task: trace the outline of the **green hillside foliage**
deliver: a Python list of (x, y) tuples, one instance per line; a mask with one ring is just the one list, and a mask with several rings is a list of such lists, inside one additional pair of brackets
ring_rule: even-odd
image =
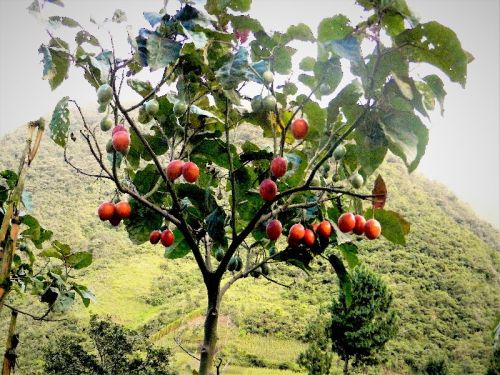
[[(382, 367), (394, 373), (422, 373), (435, 358), (444, 358), (450, 374), (483, 374), (489, 364), (493, 350), (491, 333), (500, 308), (498, 288), (500, 280), (499, 232), (479, 219), (447, 189), (416, 174), (408, 175), (405, 166), (390, 157), (381, 170), (389, 190), (388, 208), (402, 213), (413, 225), (405, 246), (394, 245), (385, 240), (361, 243), (361, 257), (371, 269), (382, 274), (394, 294), (394, 303), (400, 318), (399, 335), (387, 345), (388, 360)], [(70, 243), (74, 249), (87, 249), (93, 252), (94, 264), (81, 273), (82, 279), (96, 294), (97, 302), (86, 309), (79, 307), (73, 310), (73, 320), (60, 322), (34, 322), (25, 317), (19, 317), (20, 338), (18, 374), (41, 374), (43, 366), (42, 348), (54, 337), (69, 331), (76, 333), (85, 327), (91, 314), (110, 315), (114, 321), (147, 334), (155, 344), (172, 348), (177, 369), (182, 374), (197, 363), (180, 349), (174, 339), (189, 351), (196, 352), (202, 334), (205, 294), (194, 260), (168, 260), (163, 257), (163, 249), (149, 245), (133, 246), (122, 228), (100, 223), (96, 215), (97, 204), (114, 196), (111, 184), (79, 176), (64, 163), (62, 150), (46, 138), (28, 180), (27, 190), (33, 193), (34, 214), (63, 241)], [(230, 289), (222, 307), (219, 347), (220, 355), (229, 363), (225, 374), (290, 374), (301, 371), (295, 360), (306, 347), (306, 327), (321, 309), (325, 310), (337, 291), (337, 281), (327, 261), (316, 260), (312, 266), (318, 270), (309, 276), (301, 271), (272, 264), (271, 277), (290, 287), (282, 287), (261, 278), (243, 280)], [(0, 139), (0, 168), (12, 168), (20, 153), (24, 128)], [(87, 168), (93, 164), (82, 140), (70, 143), (68, 155), (74, 163)], [(8, 312), (4, 309), (0, 318), (1, 332), (5, 333)], [(332, 373), (341, 373), (341, 362), (335, 357)], [(381, 368), (364, 369), (363, 373), (381, 373)], [(31, 309), (29, 298), (25, 297), (25, 310)], [(96, 126), (100, 119), (95, 113), (91, 118)]]

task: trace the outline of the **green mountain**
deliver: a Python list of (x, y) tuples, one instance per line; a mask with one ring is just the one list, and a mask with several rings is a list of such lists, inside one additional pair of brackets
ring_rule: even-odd
[[(382, 274), (393, 290), (400, 317), (399, 335), (388, 346), (388, 360), (381, 369), (365, 369), (362, 373), (422, 373), (429, 359), (447, 358), (451, 374), (483, 374), (492, 352), (492, 331), (500, 309), (499, 287), (500, 277), (500, 232), (479, 218), (443, 186), (416, 174), (408, 175), (401, 163), (389, 158), (381, 170), (389, 191), (387, 207), (402, 213), (413, 224), (406, 246), (398, 246), (382, 240), (362, 244), (360, 258), (376, 271)], [(196, 352), (201, 335), (205, 298), (201, 278), (191, 257), (174, 261), (163, 258), (163, 248), (147, 245), (136, 247), (131, 244), (124, 230), (101, 223), (95, 213), (100, 201), (113, 197), (114, 190), (111, 184), (78, 175), (64, 162), (62, 150), (46, 137), (28, 178), (27, 188), (33, 195), (33, 211), (44, 226), (54, 231), (56, 237), (70, 243), (73, 247), (93, 250), (94, 264), (79, 275), (96, 294), (98, 300), (87, 309), (79, 306), (72, 313), (81, 331), (91, 313), (108, 314), (114, 321), (145, 331), (156, 344), (173, 347), (179, 372), (184, 373), (196, 363), (179, 348), (174, 339), (189, 351)], [(249, 278), (235, 284), (225, 298), (220, 328), (219, 348), (228, 364), (225, 374), (289, 374), (300, 371), (294, 360), (307, 345), (303, 341), (306, 324), (328, 305), (336, 292), (336, 279), (327, 263), (318, 261), (313, 265), (317, 271), (308, 276), (301, 271), (280, 265), (272, 265), (272, 277), (288, 287), (280, 287), (265, 280)], [(18, 325), (21, 335), (18, 374), (42, 374), (41, 349), (52, 336), (74, 329), (74, 321), (52, 322), (35, 322), (21, 315)], [(22, 149), (24, 128), (0, 139), (0, 168), (14, 168)], [(94, 166), (82, 140), (78, 138), (67, 151), (72, 163), (86, 169)], [(32, 312), (34, 308), (27, 297), (12, 297)], [(1, 332), (6, 332), (7, 308), (0, 317)], [(94, 114), (92, 123), (98, 124), (99, 118)]]

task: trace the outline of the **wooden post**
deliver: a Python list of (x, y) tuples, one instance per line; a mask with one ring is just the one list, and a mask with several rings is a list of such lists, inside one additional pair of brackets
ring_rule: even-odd
[(11, 370), (15, 370), (16, 360), (16, 350), (18, 343), (18, 337), (15, 333), (18, 312), (12, 309), (11, 317), (8, 334), (6, 345), (6, 350), (4, 354), (3, 367), (2, 375), (11, 375)]

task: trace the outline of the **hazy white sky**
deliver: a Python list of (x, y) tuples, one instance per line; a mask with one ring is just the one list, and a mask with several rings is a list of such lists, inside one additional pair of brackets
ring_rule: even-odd
[[(431, 118), (429, 146), (419, 168), (420, 173), (445, 184), (461, 198), (472, 205), (481, 216), (500, 227), (500, 188), (499, 184), (500, 156), (499, 152), (500, 134), (499, 98), (500, 36), (499, 22), (500, 0), (407, 0), (410, 6), (423, 21), (436, 20), (456, 31), (464, 47), (477, 58), (469, 67), (468, 82), (465, 91), (457, 84), (447, 83), (446, 88), (448, 94), (445, 103), (445, 114), (442, 118), (437, 111)], [(70, 80), (66, 81), (52, 93), (47, 82), (41, 80), (42, 68), (37, 50), (40, 44), (48, 39), (43, 27), (25, 10), (32, 0), (0, 0), (0, 136), (26, 122), (48, 113), (62, 96), (69, 95), (83, 104), (95, 102), (95, 91), (75, 72), (70, 72)], [(306, 23), (314, 30), (322, 18), (339, 13), (345, 14), (357, 23), (363, 12), (350, 0), (253, 0), (252, 14), (267, 28), (273, 30), (285, 30), (288, 25), (300, 22)], [(52, 12), (68, 15), (84, 23), (92, 16), (98, 20), (111, 16), (115, 8), (121, 8), (127, 13), (128, 21), (135, 28), (147, 25), (142, 16), (142, 10), (157, 10), (162, 6), (163, 0), (65, 0), (66, 8), (52, 7)], [(299, 56), (314, 55), (314, 51), (303, 44)]]

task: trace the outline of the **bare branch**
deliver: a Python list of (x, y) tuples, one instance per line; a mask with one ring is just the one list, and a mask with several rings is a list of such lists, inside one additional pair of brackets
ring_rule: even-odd
[(56, 319), (50, 319), (46, 318), (51, 311), (53, 309), (49, 308), (42, 316), (37, 316), (33, 314), (19, 309), (7, 304), (4, 304), (4, 306), (11, 310), (23, 315), (29, 316), (30, 317), (34, 320), (38, 321), (57, 322), (63, 321), (67, 321), (70, 320), (66, 318)]

